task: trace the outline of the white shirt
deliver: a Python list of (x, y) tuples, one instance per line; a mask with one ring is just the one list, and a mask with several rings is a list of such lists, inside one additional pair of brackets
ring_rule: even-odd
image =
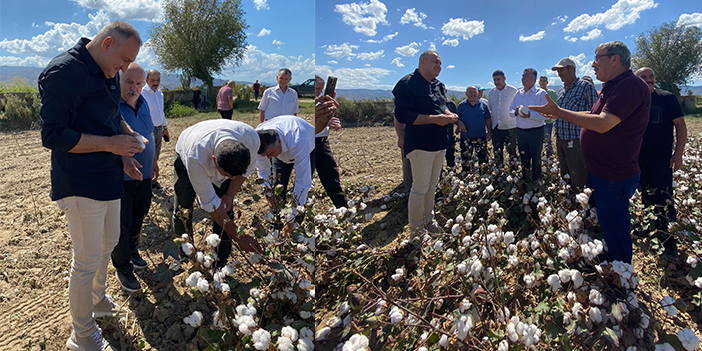
[(163, 126), (163, 127), (167, 126), (167, 122), (164, 111), (164, 97), (162, 92), (160, 88), (155, 92), (148, 86), (144, 86), (142, 90), (141, 94), (147, 102), (151, 115), (152, 120), (155, 127)]
[(213, 212), (221, 205), (221, 199), (216, 195), (213, 184), (219, 187), (227, 178), (219, 173), (212, 158), (216, 147), (222, 140), (233, 139), (242, 143), (250, 150), (250, 162), (245, 177), (253, 172), (255, 162), (257, 158), (267, 160), (257, 154), (260, 144), (260, 139), (254, 128), (245, 123), (241, 122), (223, 119), (214, 119), (197, 123), (187, 128), (180, 134), (176, 147), (176, 152), (180, 157), (188, 173), (189, 178), (196, 193), (201, 207), (208, 212)]
[[(260, 124), (256, 127), (256, 131), (265, 130), (275, 130), (280, 138), (282, 149), (281, 153), (276, 157), (281, 161), (289, 164), (294, 163), (295, 179), (295, 183), (293, 193), (298, 204), (305, 205), (308, 192), (312, 184), (312, 173), (310, 159), (310, 153), (314, 150), (315, 146), (314, 134), (315, 127), (300, 117), (289, 115), (285, 115), (271, 119)], [(270, 161), (261, 157), (257, 159), (258, 176), (268, 182), (272, 176)]]
[(510, 104), (516, 93), (517, 89), (509, 85), (506, 85), (501, 91), (496, 88), (491, 89), (488, 94), (488, 105), (492, 118), (492, 126), (493, 130), (497, 125), (497, 129), (504, 130), (516, 128), (517, 121), (515, 116), (509, 113)]
[(276, 86), (265, 89), (257, 109), (265, 111), (264, 118), (266, 121), (278, 116), (285, 115), (291, 115), (299, 113), (299, 109), (297, 92), (293, 89), (287, 88), (285, 94), (277, 84)]
[(528, 129), (540, 127), (544, 125), (545, 118), (537, 112), (527, 109), (527, 106), (532, 105), (537, 105), (539, 106), (547, 104), (546, 96), (547, 92), (544, 90), (533, 85), (528, 91), (524, 91), (524, 88), (520, 88), (515, 95), (510, 106), (510, 113), (513, 117), (517, 106), (522, 106), (530, 112), (529, 118), (519, 117), (515, 117), (517, 120), (517, 128), (524, 129)]

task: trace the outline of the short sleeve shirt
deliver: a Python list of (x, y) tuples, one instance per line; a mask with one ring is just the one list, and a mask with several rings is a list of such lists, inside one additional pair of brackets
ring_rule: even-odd
[(285, 115), (293, 115), (299, 112), (298, 96), (296, 91), (293, 89), (287, 88), (285, 93), (276, 85), (265, 90), (259, 104), (258, 109), (264, 111), (264, 120), (269, 120), (278, 116)]
[(486, 137), (486, 129), (485, 120), (492, 118), (486, 103), (479, 99), (474, 105), (471, 105), (467, 99), (458, 104), (456, 112), (466, 127), (467, 132), (461, 132), (461, 138), (476, 137)]
[(225, 85), (218, 91), (217, 98), (218, 101), (217, 106), (217, 110), (227, 111), (233, 109), (229, 105), (229, 99), (233, 97), (233, 92), (231, 86)]
[(643, 80), (635, 76), (630, 69), (605, 83), (597, 101), (590, 112), (597, 115), (604, 111), (620, 118), (621, 122), (605, 133), (600, 133), (582, 128), (580, 140), (588, 172), (600, 178), (615, 181), (627, 179), (640, 174), (638, 163), (638, 157), (644, 134), (648, 123), (651, 103), (651, 95), (648, 87)]
[(147, 138), (148, 142), (142, 152), (137, 153), (133, 156), (143, 167), (139, 169), (142, 174), (142, 179), (135, 179), (124, 173), (124, 181), (146, 180), (151, 178), (153, 173), (153, 161), (155, 146), (153, 135), (154, 124), (153, 124), (149, 106), (143, 95), (140, 95), (136, 103), (136, 108), (133, 108), (123, 100), (120, 101), (120, 111), (122, 116), (125, 121), (134, 131)]
[(682, 109), (675, 95), (667, 91), (658, 89), (651, 94), (651, 105), (649, 121), (643, 139), (640, 158), (645, 157), (657, 157), (668, 161), (672, 153), (674, 137), (673, 134), (673, 120), (684, 116)]

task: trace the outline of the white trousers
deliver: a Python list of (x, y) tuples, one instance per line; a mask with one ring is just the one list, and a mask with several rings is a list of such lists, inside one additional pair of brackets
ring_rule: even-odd
[(412, 185), (408, 202), (408, 217), (410, 230), (415, 230), (432, 221), (436, 187), (439, 181), (440, 174), (445, 156), (445, 150), (435, 151), (414, 150), (406, 155), (410, 161), (412, 172)]

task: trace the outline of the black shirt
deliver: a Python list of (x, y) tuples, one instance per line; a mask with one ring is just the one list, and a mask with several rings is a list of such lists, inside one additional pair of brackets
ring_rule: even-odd
[(429, 82), (416, 70), (399, 80), (393, 90), (393, 94), (395, 98), (395, 115), (398, 121), (406, 125), (405, 131), (404, 150), (405, 155), (416, 149), (427, 151), (438, 151), (447, 148), (449, 143), (447, 130), (446, 126), (440, 126), (436, 124), (412, 125), (419, 114), (433, 115), (446, 113), (447, 105), (441, 87), (441, 83), (435, 78)]
[(121, 157), (109, 152), (71, 153), (67, 152), (77, 145), (83, 133), (101, 136), (111, 136), (119, 134), (122, 118), (119, 111), (120, 91), (118, 75), (112, 79), (105, 78), (104, 74), (85, 47), (91, 40), (82, 37), (77, 45), (53, 59), (39, 76), (38, 85), (42, 101), (40, 112), (42, 145), (52, 150), (51, 180), (52, 182), (51, 199), (55, 201), (68, 196), (79, 196), (101, 201), (116, 200), (123, 196), (122, 179), (123, 175)]
[(651, 104), (649, 120), (644, 136), (639, 157), (661, 157), (668, 161), (672, 154), (674, 137), (673, 126), (674, 128), (673, 120), (685, 116), (675, 95), (665, 90), (657, 89), (651, 95)]

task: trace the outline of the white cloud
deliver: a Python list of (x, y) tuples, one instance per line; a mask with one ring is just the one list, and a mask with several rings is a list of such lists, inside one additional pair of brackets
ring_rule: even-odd
[(415, 42), (413, 42), (409, 44), (404, 46), (398, 47), (395, 48), (395, 52), (400, 55), (407, 57), (411, 57), (415, 55), (419, 50), (418, 48), (419, 44)]
[(396, 66), (399, 67), (404, 67), (405, 65), (401, 62), (401, 58), (399, 57), (395, 57), (391, 62), (391, 64)]
[(26, 54), (42, 56), (50, 58), (63, 51), (67, 50), (75, 45), (81, 37), (93, 38), (105, 24), (110, 23), (110, 20), (104, 11), (98, 11), (95, 15), (88, 14), (90, 19), (88, 23), (84, 25), (76, 23), (52, 23), (53, 28), (28, 40), (24, 39), (17, 39), (11, 40), (3, 39), (0, 43), (0, 50), (4, 50), (16, 54)]
[(326, 47), (325, 54), (338, 58), (349, 56), (353, 56), (352, 51), (358, 48), (358, 45), (349, 45), (348, 43), (344, 43), (340, 45), (330, 45)]
[(376, 28), (378, 24), (390, 25), (385, 19), (387, 11), (385, 4), (377, 0), (372, 0), (368, 3), (360, 3), (341, 4), (335, 5), (335, 12), (343, 14), (342, 15), (343, 22), (353, 27), (354, 31), (368, 36), (372, 36), (376, 35)]
[(367, 63), (368, 64), (364, 64), (364, 67), (371, 67), (371, 64)]
[(580, 37), (580, 40), (587, 41), (595, 39), (601, 37), (601, 30), (596, 28), (587, 33), (587, 34)]
[(364, 88), (365, 89), (373, 88), (382, 89), (391, 89), (393, 86), (380, 84), (380, 78), (390, 75), (393, 71), (381, 68), (374, 67), (352, 68), (342, 68), (332, 69), (332, 67), (322, 65), (318, 65), (316, 68), (316, 73), (323, 77), (330, 75), (338, 77), (338, 81), (337, 88), (344, 89)]
[(467, 21), (466, 19), (458, 18), (452, 18), (442, 26), (442, 30), (443, 34), (457, 37), (461, 35), (465, 41), (476, 35), (480, 34), (484, 32), (484, 21)]
[(455, 68), (455, 66), (453, 65), (449, 65), (445, 68), (448, 69), (450, 69), (448, 70)]
[(0, 66), (24, 66), (41, 67), (45, 67), (51, 59), (47, 57), (33, 55), (28, 57), (24, 58), (9, 56), (0, 56)]
[(693, 13), (691, 14), (681, 14), (680, 16), (677, 24), (681, 26), (690, 25), (695, 26), (702, 27), (702, 13)]
[(635, 23), (639, 17), (641, 12), (657, 7), (653, 0), (618, 0), (612, 7), (603, 13), (599, 13), (592, 15), (582, 14), (573, 19), (564, 29), (565, 32), (577, 32), (592, 27), (603, 25), (610, 30), (617, 30), (626, 25)]
[(330, 60), (328, 61), (327, 62), (327, 63), (332, 64), (338, 64), (338, 62), (334, 60)]
[(360, 53), (356, 54), (356, 57), (361, 60), (376, 60), (384, 56), (384, 50), (381, 50), (376, 52)]
[(435, 51), (436, 51), (436, 46), (434, 42), (431, 42), (428, 50)]
[(427, 26), (422, 22), (427, 16), (426, 14), (421, 12), (417, 13), (414, 7), (406, 10), (405, 14), (401, 17), (400, 22), (403, 25), (414, 21), (414, 26), (422, 28), (427, 29)]
[(152, 43), (153, 43), (152, 39), (148, 39), (140, 49), (137, 57), (135, 61), (137, 63), (147, 70), (151, 68), (160, 67)]
[(34, 22), (32, 22), (31, 26), (37, 28), (41, 26), (39, 25), (38, 25)]
[(395, 33), (389, 34), (385, 36), (380, 40), (376, 40), (372, 39), (365, 40), (365, 42), (370, 43), (381, 43), (386, 42), (392, 39), (399, 34), (396, 31)]
[(267, 0), (253, 0), (254, 4), (256, 10), (260, 10), (264, 9), (269, 10), (270, 8), (267, 3)]
[(453, 47), (455, 47), (459, 45), (459, 40), (454, 38), (455, 39), (447, 39), (441, 44), (444, 45), (449, 45)]
[(101, 10), (106, 12), (111, 19), (132, 20), (136, 20), (156, 22), (162, 22), (164, 17), (162, 5), (160, 0), (131, 0), (127, 1), (119, 0), (71, 0), (85, 8)]
[(568, 18), (568, 16), (566, 15), (560, 15), (555, 18), (551, 24), (551, 25), (555, 25), (560, 23), (564, 23)]
[(539, 31), (539, 32), (529, 36), (520, 35), (519, 37), (519, 41), (523, 42), (530, 41), (537, 41), (543, 39), (543, 38), (545, 35), (545, 31)]
[(271, 34), (271, 30), (265, 29), (267, 28), (262, 28), (260, 32), (258, 33), (257, 37), (261, 37), (264, 36), (269, 35)]
[(272, 42), (273, 45), (282, 45), (285, 43), (279, 40), (274, 39)]
[(302, 82), (306, 79), (314, 76), (315, 68), (315, 59), (314, 54), (310, 57), (296, 56), (298, 57), (285, 56), (275, 53), (267, 53), (260, 50), (255, 46), (249, 45), (241, 62), (240, 66), (236, 67), (230, 64), (225, 67), (222, 72), (224, 77), (251, 81), (258, 80), (275, 82), (275, 77), (281, 67), (288, 67), (293, 73), (293, 82)]

